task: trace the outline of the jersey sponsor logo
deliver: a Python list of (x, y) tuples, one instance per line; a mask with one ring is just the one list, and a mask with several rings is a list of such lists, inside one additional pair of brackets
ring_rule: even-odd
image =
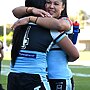
[(22, 57), (32, 58), (36, 58), (36, 54), (30, 53), (19, 52), (19, 56)]

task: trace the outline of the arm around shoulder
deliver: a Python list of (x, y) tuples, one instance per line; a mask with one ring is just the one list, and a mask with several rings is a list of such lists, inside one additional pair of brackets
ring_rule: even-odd
[(32, 11), (33, 7), (30, 7), (21, 6), (14, 8), (12, 11), (13, 15), (17, 18), (20, 18), (31, 13), (32, 13)]

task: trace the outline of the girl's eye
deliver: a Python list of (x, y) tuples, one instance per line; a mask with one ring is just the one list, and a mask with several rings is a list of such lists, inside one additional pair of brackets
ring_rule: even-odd
[(54, 5), (59, 5), (59, 3), (54, 3)]
[(55, 5), (60, 5), (62, 3), (60, 2), (54, 2)]
[(50, 4), (50, 1), (46, 1), (47, 4)]

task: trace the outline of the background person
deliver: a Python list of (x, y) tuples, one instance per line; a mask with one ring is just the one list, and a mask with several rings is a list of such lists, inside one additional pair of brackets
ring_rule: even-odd
[[(3, 50), (3, 43), (0, 39), (0, 80), (1, 78), (1, 63), (3, 59), (4, 55)], [(4, 90), (1, 83), (0, 84), (0, 90)]]

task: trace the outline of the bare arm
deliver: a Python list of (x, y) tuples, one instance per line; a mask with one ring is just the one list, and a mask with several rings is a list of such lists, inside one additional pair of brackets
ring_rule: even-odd
[[(28, 15), (32, 13), (35, 15), (40, 17), (38, 19), (37, 21), (37, 24), (44, 27), (51, 29), (60, 30), (58, 31), (65, 30), (69, 30), (71, 26), (68, 24), (67, 23), (65, 20), (59, 19), (59, 20), (54, 18), (50, 18), (51, 16), (49, 13), (41, 9), (38, 9), (34, 7), (30, 7), (20, 6), (21, 7), (17, 7), (12, 10), (12, 14), (13, 13), (15, 17), (20, 18), (26, 15), (28, 16), (29, 19), (30, 17), (30, 21), (35, 23), (35, 19), (38, 17)], [(47, 18), (42, 18), (45, 17)]]
[(28, 16), (29, 17), (25, 17), (20, 19), (13, 24), (12, 28), (16, 28), (17, 26), (22, 25), (29, 24), (27, 23), (31, 22), (35, 23), (43, 27), (45, 27), (51, 29), (62, 31), (63, 29), (63, 31), (68, 30), (69, 30), (71, 26), (64, 20), (63, 19), (59, 19), (59, 20), (54, 18), (46, 17), (42, 18), (44, 17), (42, 17)]
[(52, 16), (47, 12), (41, 9), (38, 9), (34, 7), (30, 7), (20, 6), (21, 7), (17, 7), (12, 10), (13, 15), (17, 18), (20, 18), (27, 15), (28, 17), (29, 14), (33, 14), (37, 16), (47, 17), (45, 16), (50, 17)]
[[(59, 31), (63, 31), (70, 30), (71, 25), (66, 22), (66, 21), (62, 19), (58, 19), (46, 17), (45, 18), (41, 17), (37, 17), (39, 18), (37, 19), (36, 24), (37, 24), (44, 27), (51, 29), (58, 30)], [(33, 23), (34, 21), (33, 20), (33, 16), (30, 16), (30, 19)]]
[(17, 18), (21, 18), (23, 16), (27, 14), (26, 9), (28, 8), (24, 6), (19, 6), (21, 7), (17, 7), (12, 10), (13, 15)]
[(72, 62), (78, 59), (79, 57), (79, 52), (70, 39), (66, 36), (64, 38), (57, 43), (66, 53), (68, 56), (68, 61)]

